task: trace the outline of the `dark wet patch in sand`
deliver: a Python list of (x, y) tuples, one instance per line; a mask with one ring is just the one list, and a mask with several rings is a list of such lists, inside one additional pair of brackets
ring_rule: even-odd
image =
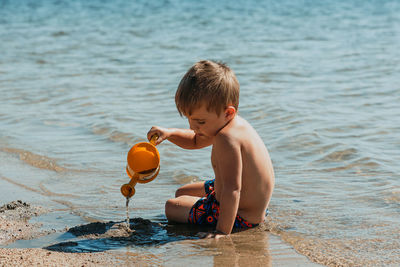
[[(154, 222), (141, 218), (134, 218), (130, 220), (128, 229), (125, 221), (117, 222), (110, 221), (108, 222), (95, 222), (70, 228), (67, 232), (74, 235), (79, 240), (72, 240), (54, 244), (44, 248), (53, 251), (72, 252), (97, 252), (115, 249), (128, 246), (154, 246), (182, 240), (195, 239), (199, 239), (196, 235), (201, 228), (195, 227), (188, 227), (185, 225), (171, 225)], [(209, 228), (202, 228), (201, 229), (206, 230)]]

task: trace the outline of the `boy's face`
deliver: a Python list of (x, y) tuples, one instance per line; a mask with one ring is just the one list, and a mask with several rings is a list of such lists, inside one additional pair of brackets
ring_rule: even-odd
[(189, 123), (190, 127), (196, 134), (200, 136), (211, 137), (215, 136), (235, 115), (235, 110), (232, 106), (226, 109), (218, 115), (213, 111), (208, 111), (205, 104), (203, 104), (198, 108), (193, 110), (191, 115), (187, 116)]

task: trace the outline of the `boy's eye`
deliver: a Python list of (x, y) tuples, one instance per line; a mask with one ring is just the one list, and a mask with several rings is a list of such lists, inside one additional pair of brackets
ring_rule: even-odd
[(198, 121), (198, 124), (205, 124), (205, 121)]

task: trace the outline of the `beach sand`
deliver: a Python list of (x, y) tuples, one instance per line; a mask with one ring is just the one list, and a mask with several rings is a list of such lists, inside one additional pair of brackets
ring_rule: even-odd
[(115, 266), (118, 262), (115, 256), (108, 252), (96, 253), (69, 253), (53, 252), (43, 249), (0, 249), (0, 266)]
[[(73, 246), (75, 242), (63, 242), (43, 248), (7, 248), (6, 246), (18, 240), (25, 240), (34, 239), (55, 233), (55, 229), (41, 230), (41, 223), (29, 223), (30, 218), (51, 212), (41, 207), (33, 206), (28, 203), (18, 200), (6, 204), (0, 207), (0, 245), (4, 248), (0, 248), (0, 266), (176, 266), (192, 264), (199, 266), (320, 266), (311, 262), (304, 256), (299, 254), (279, 238), (261, 229), (232, 234), (231, 237), (217, 241), (210, 239), (179, 240), (162, 245), (166, 253), (148, 253), (144, 250), (133, 250), (128, 247), (116, 250), (109, 250), (87, 253), (71, 253), (68, 249)], [(162, 225), (141, 218), (131, 219), (131, 224), (136, 229), (131, 232), (124, 230), (124, 223), (106, 222), (94, 222), (62, 230), (86, 240), (125, 239), (136, 242), (144, 238), (143, 234)], [(197, 251), (179, 253), (179, 251), (190, 251), (189, 247), (195, 247), (202, 248)], [(168, 256), (168, 251), (172, 252), (173, 257)], [(176, 229), (181, 226), (171, 226)]]

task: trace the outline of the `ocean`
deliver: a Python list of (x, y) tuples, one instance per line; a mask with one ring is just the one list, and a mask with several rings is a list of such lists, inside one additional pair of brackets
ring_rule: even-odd
[[(2, 202), (20, 199), (49, 207), (55, 211), (48, 218), (48, 224), (62, 226), (96, 221), (123, 220), (125, 216), (125, 201), (119, 190), (129, 179), (125, 172), (126, 155), (131, 146), (146, 139), (146, 132), (154, 125), (169, 127), (188, 127), (187, 121), (178, 114), (174, 101), (175, 91), (182, 76), (192, 64), (203, 58), (225, 62), (235, 71), (241, 86), (239, 112), (258, 132), (269, 150), (275, 168), (276, 186), (270, 205), (266, 228), (313, 261), (328, 265), (369, 266), (399, 266), (400, 260), (400, 0), (303, 1), (299, 0), (267, 1), (110, 1), (0, 0), (0, 189)], [(209, 149), (186, 151), (168, 142), (158, 145), (161, 158), (161, 173), (152, 183), (136, 185), (136, 194), (131, 200), (130, 215), (165, 224), (164, 204), (182, 184), (209, 179), (213, 176)], [(200, 247), (192, 248), (199, 256), (207, 250)], [(71, 215), (62, 218), (58, 213)]]

